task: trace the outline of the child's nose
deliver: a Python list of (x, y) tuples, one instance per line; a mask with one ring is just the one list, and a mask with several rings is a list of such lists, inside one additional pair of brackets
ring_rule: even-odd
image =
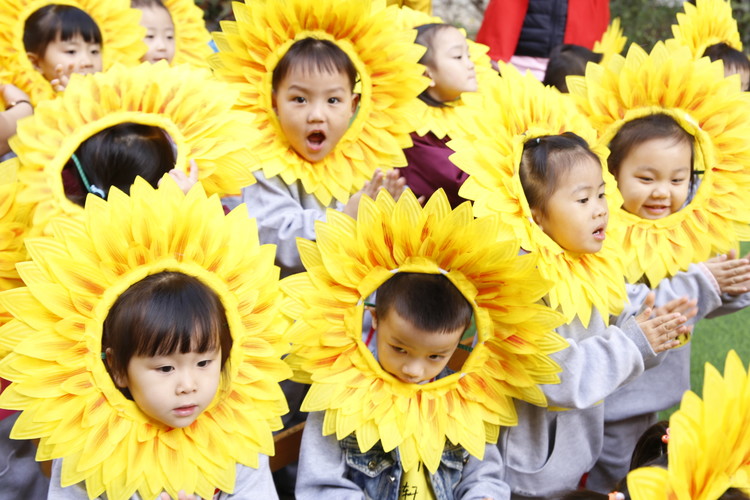
[(422, 373), (422, 368), (419, 362), (406, 362), (402, 368), (402, 372), (406, 378), (417, 379), (421, 377)]
[(193, 375), (190, 370), (185, 370), (180, 373), (176, 389), (178, 394), (185, 394), (193, 392), (197, 389), (197, 384), (196, 379)]
[(307, 117), (308, 122), (320, 122), (324, 120), (323, 105), (317, 102), (312, 102), (308, 110), (308, 119)]

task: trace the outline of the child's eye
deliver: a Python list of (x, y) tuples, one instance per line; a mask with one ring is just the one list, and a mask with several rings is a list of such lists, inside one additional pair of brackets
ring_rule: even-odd
[(306, 101), (305, 97), (297, 96), (292, 98), (292, 101), (296, 103), (305, 103)]
[(587, 196), (586, 198), (582, 198), (577, 200), (578, 203), (584, 204), (588, 202), (589, 200), (589, 198)]
[(153, 35), (147, 34), (145, 37), (146, 40), (152, 40), (156, 37)]
[(644, 182), (650, 182), (654, 179), (653, 178), (644, 176), (639, 176), (641, 177), (636, 177), (640, 180)]
[(442, 360), (444, 357), (443, 355), (435, 354), (431, 355), (428, 358), (434, 361)]
[(390, 346), (395, 352), (400, 353), (406, 353), (406, 350), (402, 348), (393, 345)]
[(685, 179), (674, 179), (671, 181), (675, 184), (679, 184), (685, 181)]
[(77, 51), (73, 49), (69, 49), (65, 51), (65, 53), (71, 55), (75, 55)]
[(332, 97), (328, 99), (328, 103), (331, 104), (336, 104), (342, 101), (341, 100), (341, 99), (337, 97)]
[(600, 199), (604, 199), (606, 197), (605, 193), (601, 193), (598, 195)]
[(161, 366), (157, 368), (158, 371), (164, 373), (168, 373), (174, 370), (174, 367), (170, 366)]
[(202, 368), (205, 367), (209, 366), (212, 362), (214, 360), (210, 359), (205, 359), (207, 360), (202, 360), (197, 363), (198, 366)]

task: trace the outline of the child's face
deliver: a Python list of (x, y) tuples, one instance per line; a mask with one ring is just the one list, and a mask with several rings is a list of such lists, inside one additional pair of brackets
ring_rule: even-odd
[(219, 385), (221, 374), (221, 349), (204, 353), (189, 352), (184, 354), (178, 352), (165, 356), (134, 356), (130, 359), (127, 369), (127, 376), (125, 380), (114, 379), (118, 386), (128, 388), (136, 404), (146, 415), (172, 428), (182, 428), (191, 425), (213, 400)]
[(274, 108), (278, 116), (282, 130), (293, 148), (301, 156), (311, 162), (321, 161), (334, 149), (347, 130), (351, 119), (356, 109), (358, 96), (352, 93), (352, 83), (344, 72), (331, 73), (318, 71), (314, 69), (305, 70), (298, 65), (290, 70), (286, 76), (280, 83), (274, 94)]
[(36, 70), (40, 72), (49, 82), (63, 75), (69, 76), (73, 73), (88, 74), (102, 71), (101, 45), (97, 43), (87, 43), (80, 34), (76, 34), (71, 39), (64, 41), (58, 37), (47, 46), (42, 57), (32, 53), (27, 54)]
[(463, 92), (475, 92), (478, 88), (474, 63), (470, 60), (467, 39), (457, 28), (449, 27), (439, 30), (433, 39), (431, 48), (429, 50), (433, 51), (432, 64), (427, 67), (427, 75), (431, 80), (427, 93), (440, 102), (449, 102), (458, 99)]
[(417, 384), (429, 381), (439, 375), (444, 368), (455, 351), (465, 328), (461, 328), (447, 332), (432, 332), (419, 329), (391, 308), (385, 318), (379, 318), (373, 312), (373, 326), (377, 331), (377, 350), (379, 362), (383, 369), (403, 382)]
[(608, 219), (608, 208), (604, 193), (604, 183), (600, 164), (590, 157), (584, 157), (563, 176), (559, 179), (557, 188), (547, 200), (545, 215), (538, 209), (531, 209), (534, 220), (547, 235), (563, 248), (572, 252), (586, 254), (599, 252), (603, 245)]
[(142, 14), (140, 22), (141, 26), (145, 27), (147, 31), (144, 41), (148, 46), (148, 50), (141, 60), (145, 62), (155, 63), (161, 60), (165, 60), (171, 63), (175, 53), (175, 49), (176, 45), (174, 35), (174, 25), (171, 17), (167, 9), (156, 6), (140, 8)]
[(687, 199), (689, 192), (692, 155), (690, 144), (686, 141), (675, 142), (673, 138), (655, 138), (634, 146), (621, 162), (617, 178), (618, 187), (624, 200), (623, 208), (627, 211), (646, 219), (660, 219), (680, 210)]

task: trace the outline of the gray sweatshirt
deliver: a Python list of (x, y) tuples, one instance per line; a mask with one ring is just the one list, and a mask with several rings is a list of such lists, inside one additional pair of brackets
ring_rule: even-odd
[[(230, 494), (221, 492), (213, 496), (213, 500), (256, 500), (261, 499), (266, 500), (279, 500), (273, 481), (269, 466), (268, 456), (259, 453), (259, 464), (257, 470), (237, 463), (234, 493)], [(48, 500), (89, 500), (84, 483), (80, 483), (63, 488), (61, 486), (61, 471), (62, 463), (59, 459), (53, 461)], [(142, 500), (140, 495), (136, 493), (130, 500)], [(96, 498), (106, 500), (106, 494)]]

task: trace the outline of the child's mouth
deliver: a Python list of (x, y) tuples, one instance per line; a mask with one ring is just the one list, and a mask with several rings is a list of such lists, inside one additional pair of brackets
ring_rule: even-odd
[(603, 241), (604, 240), (606, 236), (604, 227), (599, 227), (592, 233), (595, 239), (599, 241)]
[(325, 134), (321, 131), (314, 131), (307, 136), (307, 146), (310, 150), (314, 151), (318, 151), (322, 149), (324, 142), (326, 138)]
[(645, 211), (653, 215), (663, 215), (669, 212), (669, 206), (665, 205), (644, 205)]
[(189, 405), (175, 408), (174, 407), (173, 412), (178, 416), (183, 417), (190, 416), (198, 409), (197, 405)]

